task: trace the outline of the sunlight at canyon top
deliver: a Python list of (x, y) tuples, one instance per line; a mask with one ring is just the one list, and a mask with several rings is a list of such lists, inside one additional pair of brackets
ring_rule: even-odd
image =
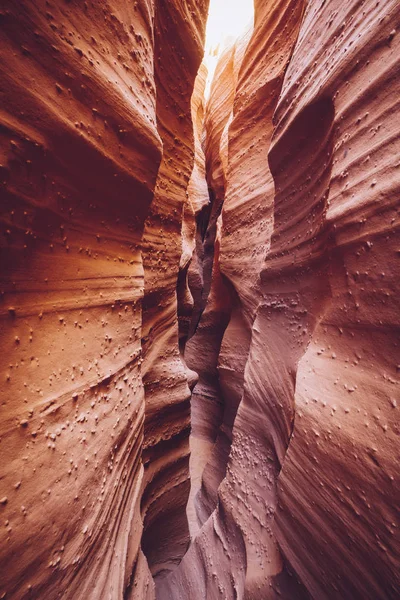
[(235, 39), (244, 33), (249, 26), (253, 26), (254, 18), (254, 4), (253, 0), (211, 0), (207, 25), (205, 49), (204, 61), (208, 70), (208, 77), (206, 91), (206, 97), (209, 95), (210, 87), (219, 57), (223, 50)]

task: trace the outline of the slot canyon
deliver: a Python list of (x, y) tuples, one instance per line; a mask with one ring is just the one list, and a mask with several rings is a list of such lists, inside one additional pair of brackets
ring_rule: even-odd
[[(0, 90), (0, 238), (1, 260), (0, 283), (0, 600), (396, 600), (400, 599), (400, 393), (400, 0), (151, 0), (4, 0), (0, 8), (1, 63)], [(220, 11), (221, 43), (206, 46), (208, 13), (216, 2)], [(235, 36), (221, 30), (241, 4), (250, 8)]]

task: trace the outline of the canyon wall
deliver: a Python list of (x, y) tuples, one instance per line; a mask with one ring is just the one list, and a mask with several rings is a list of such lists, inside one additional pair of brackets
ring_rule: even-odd
[(143, 356), (142, 375), (145, 389), (146, 413), (144, 430), (143, 463), (145, 468), (142, 507), (144, 519), (144, 531), (142, 545), (154, 577), (163, 577), (181, 560), (189, 543), (189, 531), (185, 511), (190, 488), (189, 469), (190, 395), (187, 370), (181, 358), (179, 347), (177, 292), (178, 276), (182, 252), (182, 221), (189, 183), (194, 164), (195, 144), (193, 130), (191, 98), (203, 51), (206, 1), (167, 2), (162, 0), (156, 10), (155, 33), (155, 78), (157, 93), (157, 124), (163, 143), (163, 157), (157, 179), (154, 197), (145, 225), (143, 237), (144, 291), (143, 310)]
[[(400, 146), (398, 119), (400, 106), (399, 36), (400, 8), (397, 2), (355, 2), (345, 6), (335, 1), (320, 10), (309, 5), (276, 111), (276, 129), (269, 159), (275, 182), (275, 246), (268, 256), (262, 278), (264, 289), (278, 291), (277, 300), (284, 298), (283, 319), (301, 334), (292, 355), (298, 359), (295, 385), (291, 400), (295, 418), (293, 434), (278, 482), (277, 538), (281, 549), (313, 598), (349, 597), (371, 599), (395, 599), (399, 590), (399, 483), (395, 476), (399, 463), (399, 424), (397, 404), (399, 377), (399, 272), (398, 257), (400, 166), (398, 159)], [(294, 360), (288, 357), (289, 339), (283, 352), (289, 380), (293, 380)], [(293, 213), (296, 201), (300, 201), (309, 214)], [(319, 560), (311, 560), (306, 545)]]
[[(200, 369), (200, 393), (193, 392), (193, 434), (208, 444), (201, 488), (195, 499), (199, 529), (179, 568), (166, 581), (161, 598), (236, 598), (393, 599), (398, 596), (400, 556), (398, 497), (399, 433), (398, 417), (399, 325), (398, 287), (399, 167), (399, 9), (398, 2), (283, 2), (256, 2), (255, 28), (250, 41), (239, 42), (221, 57), (206, 113), (205, 142), (208, 184), (223, 209), (211, 285), (216, 286), (192, 340)], [(230, 298), (230, 322), (209, 347), (204, 338), (211, 313)], [(231, 57), (245, 45), (236, 79)], [(216, 394), (203, 394), (203, 381), (212, 375)], [(210, 364), (204, 376), (203, 363)], [(233, 81), (234, 95), (228, 99)]]
[(207, 2), (157, 1), (113, 2), (7, 1), (1, 7), (1, 326), (1, 387), (0, 598), (87, 599), (154, 598), (153, 572), (168, 571), (184, 553), (189, 540), (184, 512), (189, 490), (188, 470), (189, 394), (185, 371), (179, 358), (176, 296), (182, 211), (194, 153), (190, 103), (194, 82), (202, 56)]
[(103, 2), (7, 0), (1, 9), (1, 94), (0, 335), (1, 343), (0, 598), (88, 600), (307, 599), (396, 600), (400, 587), (399, 490), (399, 218), (400, 8), (397, 0), (255, 0), (254, 26), (222, 52), (207, 103), (204, 98), (207, 71), (201, 66), (208, 0), (146, 0)]

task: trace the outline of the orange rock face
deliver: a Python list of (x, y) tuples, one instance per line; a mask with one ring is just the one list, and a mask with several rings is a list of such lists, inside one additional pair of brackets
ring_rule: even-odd
[(201, 63), (208, 0), (151, 0), (96, 2), (8, 0), (0, 10), (2, 60), (1, 64), (0, 365), (1, 388), (0, 439), (0, 598), (54, 600), (223, 600), (313, 599), (396, 600), (400, 590), (399, 487), (399, 216), (400, 10), (398, 0), (293, 0), (255, 1), (255, 26), (222, 53), (207, 104), (204, 99), (207, 72)]
[[(201, 58), (207, 2), (155, 2), (149, 1), (102, 3), (30, 2), (6, 2), (1, 9), (1, 253), (1, 453), (0, 597), (14, 598), (114, 599), (154, 597), (154, 584), (140, 547), (145, 551), (153, 574), (179, 560), (189, 542), (184, 513), (188, 492), (189, 387), (179, 358), (175, 293), (180, 254), (180, 225), (185, 193), (192, 167), (194, 147), (190, 111), (191, 93)], [(176, 536), (169, 547), (171, 530)]]
[(190, 395), (186, 369), (180, 355), (179, 344), (177, 293), (179, 267), (182, 253), (182, 221), (188, 186), (194, 165), (194, 141), (191, 98), (202, 54), (206, 3), (193, 0), (184, 4), (160, 2), (156, 14), (155, 41), (157, 104), (157, 124), (163, 143), (163, 157), (158, 174), (153, 202), (145, 225), (143, 237), (144, 291), (143, 340), (143, 358), (142, 373), (145, 389), (146, 411), (142, 459), (145, 468), (142, 507), (145, 527), (141, 545), (147, 557), (152, 574), (156, 579), (165, 577), (173, 566), (178, 564), (189, 544), (189, 531), (185, 511), (190, 487), (189, 472)]
[[(397, 501), (399, 490), (395, 475), (399, 462), (397, 401), (399, 377), (398, 296), (398, 201), (400, 172), (396, 157), (399, 148), (398, 119), (400, 82), (398, 76), (400, 11), (396, 2), (343, 5), (336, 3), (319, 12), (308, 6), (276, 112), (276, 128), (269, 161), (275, 181), (275, 238), (262, 275), (264, 289), (284, 290), (286, 307), (282, 310), (286, 332), (296, 327), (303, 336), (291, 353), (296, 363), (286, 353), (285, 366), (291, 379), (295, 368), (296, 378), (291, 400), (295, 418), (293, 433), (278, 482), (277, 538), (280, 547), (313, 598), (396, 598), (399, 588), (399, 545)], [(295, 202), (302, 205), (309, 215), (294, 217)], [(311, 561), (309, 553), (300, 553), (305, 541), (319, 559)], [(298, 164), (289, 175), (287, 164)]]
[[(204, 375), (198, 338), (207, 326), (212, 307), (228, 296), (225, 291), (211, 297), (193, 340), (200, 365), (200, 383), (218, 367), (219, 398), (193, 393), (193, 434), (213, 431), (200, 491), (195, 500), (201, 527), (180, 566), (165, 583), (163, 598), (319, 598), (395, 599), (399, 588), (398, 487), (395, 474), (399, 461), (397, 403), (399, 358), (397, 261), (399, 168), (397, 163), (399, 92), (397, 35), (400, 13), (396, 2), (329, 3), (280, 1), (256, 4), (255, 28), (233, 77), (232, 51), (222, 56), (206, 113), (206, 150), (208, 183), (223, 205), (220, 251), (214, 258), (213, 276), (216, 283), (221, 272), (229, 287), (232, 304), (230, 322), (217, 346), (219, 356)], [(222, 136), (217, 126), (233, 80), (235, 87), (232, 112)], [(209, 402), (221, 405), (224, 416), (212, 418)]]

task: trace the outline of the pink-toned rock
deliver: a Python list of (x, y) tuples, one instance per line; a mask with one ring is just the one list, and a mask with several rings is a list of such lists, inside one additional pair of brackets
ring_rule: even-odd
[[(282, 287), (273, 275), (277, 269), (296, 307), (286, 310), (286, 331), (293, 316), (305, 331), (292, 401), (295, 412), (294, 430), (278, 483), (277, 538), (282, 550), (313, 598), (347, 597), (373, 599), (395, 599), (399, 588), (399, 545), (397, 500), (400, 491), (395, 475), (400, 459), (397, 412), (399, 347), (398, 262), (396, 258), (399, 221), (397, 196), (400, 185), (400, 172), (395, 156), (399, 149), (398, 120), (400, 83), (398, 74), (400, 6), (395, 2), (342, 5), (337, 1), (319, 11), (309, 5), (288, 71), (276, 115), (277, 126), (269, 159), (276, 183), (276, 203), (279, 207), (276, 248), (267, 259), (266, 286)], [(292, 211), (300, 203), (308, 213), (294, 215)], [(290, 190), (297, 188), (296, 205)], [(287, 347), (286, 356), (298, 354)], [(304, 552), (305, 542), (312, 552)], [(301, 278), (301, 288), (294, 280)]]
[(127, 2), (117, 2), (112, 11), (108, 5), (34, 2), (7, 2), (1, 9), (2, 80), (1, 271), (1, 476), (0, 487), (9, 502), (1, 507), (0, 552), (0, 596), (11, 598), (122, 598), (141, 544), (140, 489), (142, 470), (140, 454), (143, 435), (144, 397), (140, 369), (141, 300), (143, 281), (140, 246), (143, 225), (151, 203), (162, 149), (156, 126), (155, 88), (153, 74), (153, 9), (147, 1), (138, 3), (139, 11)]
[(189, 544), (189, 531), (186, 516), (186, 506), (190, 489), (189, 470), (190, 395), (187, 369), (181, 358), (179, 344), (177, 286), (182, 253), (182, 220), (189, 182), (193, 171), (195, 144), (192, 117), (191, 97), (203, 52), (205, 18), (208, 4), (205, 0), (185, 2), (158, 3), (155, 24), (155, 79), (157, 91), (157, 122), (163, 145), (163, 157), (158, 175), (154, 197), (144, 229), (143, 246), (144, 286), (142, 344), (143, 358), (142, 373), (145, 390), (146, 411), (142, 457), (145, 470), (143, 485), (142, 508), (144, 527), (142, 546), (154, 578), (160, 580), (179, 563)]

